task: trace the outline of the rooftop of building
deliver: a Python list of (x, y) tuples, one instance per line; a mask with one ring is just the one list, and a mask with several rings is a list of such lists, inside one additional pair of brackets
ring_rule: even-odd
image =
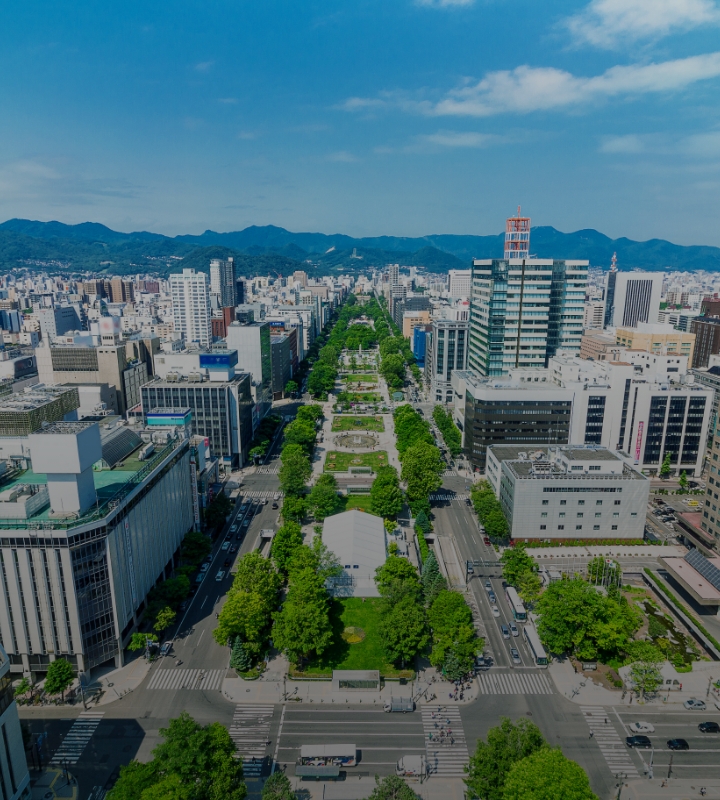
[(68, 392), (77, 391), (77, 387), (70, 386), (47, 385), (43, 384), (27, 387), (24, 391), (4, 396), (0, 399), (0, 412), (21, 413), (31, 411), (55, 400)]
[(41, 428), (33, 432), (33, 434), (61, 435), (74, 434), (80, 433), (96, 424), (95, 422), (72, 421), (70, 422), (59, 421), (45, 424)]
[[(93, 479), (97, 496), (97, 503), (81, 517), (74, 519), (59, 519), (51, 517), (49, 505), (26, 519), (0, 518), (0, 529), (54, 528), (65, 529), (88, 523), (106, 516), (117, 503), (156, 468), (171, 452), (182, 444), (183, 440), (177, 439), (158, 449), (147, 459), (141, 461), (140, 456), (145, 442), (141, 441), (111, 468), (93, 469)], [(47, 475), (35, 472), (31, 469), (25, 470), (11, 470), (0, 477), (0, 493), (26, 486), (42, 487), (47, 484)], [(133, 434), (127, 427), (119, 427), (120, 434)], [(104, 456), (107, 451), (103, 448)]]

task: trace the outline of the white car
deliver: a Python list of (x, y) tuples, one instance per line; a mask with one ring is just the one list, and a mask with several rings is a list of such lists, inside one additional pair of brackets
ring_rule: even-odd
[(501, 616), (498, 607), (495, 605), (491, 605), (491, 610), (493, 614), (493, 616), (497, 617)]
[(200, 568), (200, 572), (202, 573), (206, 573), (211, 565), (208, 563), (203, 563)]
[(648, 722), (644, 721), (639, 721), (628, 724), (628, 728), (631, 732), (636, 733), (644, 734), (649, 733), (653, 733), (655, 730), (654, 726)]
[(225, 576), (225, 571), (223, 570), (219, 570), (216, 576), (215, 580), (218, 582), (222, 580)]
[(706, 710), (706, 705), (704, 701), (693, 698), (684, 702), (684, 707), (689, 710)]
[(223, 551), (227, 551), (230, 545), (230, 543), (229, 541), (225, 541), (221, 546), (221, 550)]

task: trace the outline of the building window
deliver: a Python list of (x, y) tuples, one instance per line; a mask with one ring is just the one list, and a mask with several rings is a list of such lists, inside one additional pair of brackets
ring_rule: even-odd
[(583, 518), (583, 512), (578, 512), (576, 516), (578, 517), (576, 518)]
[(585, 500), (581, 499), (578, 501), (578, 505), (585, 505)]
[(545, 506), (549, 504), (549, 500), (546, 499), (542, 501), (542, 505)]
[(614, 505), (620, 505), (621, 503), (621, 501), (619, 500), (614, 500)]
[(596, 500), (596, 505), (602, 505), (603, 500)]
[(567, 504), (567, 500), (560, 500), (560, 505), (562, 506)]
[(548, 525), (542, 524), (540, 526), (540, 530), (546, 530), (547, 526)]
[(582, 525), (576, 525), (575, 528), (577, 530), (582, 530)]
[(558, 526), (558, 530), (564, 530), (564, 526), (565, 527), (563, 524), (559, 524)]
[(593, 530), (600, 530), (600, 525), (594, 525), (593, 528)]
[(614, 512), (613, 514), (613, 518), (619, 518), (619, 512)]
[(560, 518), (564, 518), (566, 516), (565, 512), (560, 512), (559, 515)]
[(611, 528), (613, 530), (617, 530), (618, 528), (618, 526), (616, 525), (612, 525)]
[(637, 517), (637, 512), (631, 512), (631, 517)]
[(601, 516), (601, 512), (596, 512), (595, 515), (596, 518), (600, 518)]
[(542, 512), (541, 515), (542, 518), (546, 518), (548, 516), (547, 512)]

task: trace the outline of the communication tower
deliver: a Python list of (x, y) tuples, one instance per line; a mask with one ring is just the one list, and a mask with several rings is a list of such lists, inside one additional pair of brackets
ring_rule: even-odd
[(517, 216), (508, 218), (506, 222), (504, 257), (506, 259), (525, 259), (529, 257), (530, 228), (530, 217), (521, 217), (521, 208), (519, 205), (517, 211)]

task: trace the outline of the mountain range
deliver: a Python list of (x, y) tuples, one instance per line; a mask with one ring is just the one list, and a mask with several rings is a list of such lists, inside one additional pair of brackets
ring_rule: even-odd
[[(317, 275), (384, 266), (389, 263), (422, 267), (435, 272), (444, 272), (453, 268), (468, 268), (472, 258), (503, 257), (503, 234), (484, 236), (441, 234), (413, 238), (388, 236), (355, 238), (341, 234), (294, 232), (275, 226), (252, 226), (239, 231), (220, 233), (208, 230), (202, 234), (171, 237), (145, 231), (126, 233), (115, 231), (99, 223), (87, 222), (75, 225), (19, 219), (12, 219), (0, 224), (0, 271), (5, 272), (25, 268), (44, 269), (50, 272), (105, 272), (118, 275), (151, 272), (164, 275), (183, 266), (207, 271), (210, 258), (235, 257), (243, 274), (289, 273), (300, 268)], [(591, 228), (566, 234), (548, 226), (539, 226), (531, 230), (531, 254), (541, 258), (588, 259), (593, 266), (608, 266), (613, 253), (617, 253), (619, 268), (624, 269), (639, 268), (649, 270), (720, 270), (720, 248), (707, 246), (682, 246), (658, 239), (641, 242), (624, 238), (612, 239)]]

